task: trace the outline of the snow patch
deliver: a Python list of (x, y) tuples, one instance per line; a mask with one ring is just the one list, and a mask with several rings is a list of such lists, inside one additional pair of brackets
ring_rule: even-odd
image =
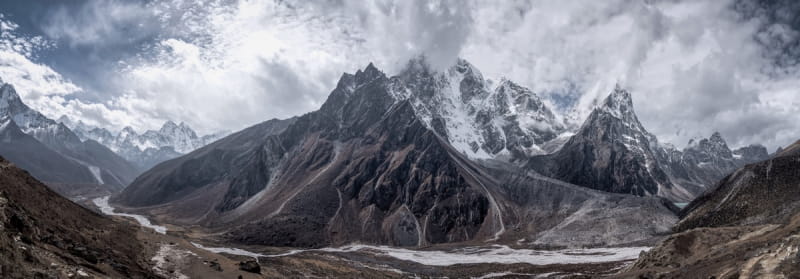
[(186, 264), (190, 255), (197, 255), (190, 251), (176, 249), (174, 245), (161, 245), (158, 250), (151, 260), (155, 263), (153, 270), (159, 275), (172, 279), (189, 279), (189, 277), (181, 273), (179, 268)]
[(99, 167), (91, 165), (87, 165), (88, 168), (96, 180), (99, 184), (104, 184), (104, 182), (101, 175), (101, 171)]
[(217, 247), (207, 247), (195, 242), (190, 243), (197, 248), (205, 250), (213, 253), (220, 254), (224, 253), (225, 254), (245, 256), (255, 258), (258, 262), (258, 257), (268, 257), (268, 255), (252, 252), (237, 248)]

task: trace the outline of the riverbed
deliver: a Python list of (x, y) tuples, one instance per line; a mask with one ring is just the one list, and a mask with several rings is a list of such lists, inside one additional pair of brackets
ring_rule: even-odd
[(141, 226), (146, 227), (152, 229), (161, 234), (166, 234), (167, 228), (164, 226), (156, 225), (151, 222), (145, 216), (133, 214), (121, 213), (117, 213), (113, 207), (109, 203), (109, 195), (104, 197), (96, 198), (92, 200), (95, 205), (99, 208), (102, 213), (106, 215), (127, 217), (135, 219)]
[[(377, 256), (382, 256), (429, 266), (447, 266), (459, 264), (481, 264), (485, 263), (508, 264), (525, 263), (535, 265), (566, 264), (582, 264), (624, 261), (636, 259), (642, 251), (647, 251), (650, 247), (626, 247), (548, 250), (516, 249), (503, 245), (492, 245), (469, 247), (463, 247), (446, 250), (420, 250), (392, 247), (356, 244), (339, 247), (332, 247), (316, 249), (301, 249), (291, 250), (285, 253), (269, 254), (258, 253), (238, 248), (220, 247), (209, 247), (193, 242), (192, 243), (195, 247), (215, 253), (227, 254), (258, 258), (284, 257), (306, 252), (327, 253), (365, 253)], [(144, 216), (140, 215), (124, 213), (117, 213), (108, 202), (109, 196), (94, 199), (93, 201), (100, 209), (103, 214), (128, 217), (133, 218), (144, 227), (150, 228), (159, 233), (165, 234), (167, 230), (164, 226), (156, 225)]]

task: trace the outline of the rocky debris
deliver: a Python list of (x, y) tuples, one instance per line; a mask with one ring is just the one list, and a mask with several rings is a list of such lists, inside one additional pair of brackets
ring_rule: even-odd
[(239, 263), (239, 269), (247, 272), (260, 274), (261, 272), (261, 268), (259, 264), (255, 261), (253, 260), (249, 260), (247, 261), (243, 261)]
[(218, 272), (222, 272), (223, 270), (217, 259), (215, 259), (211, 261), (206, 261), (206, 262), (212, 270), (214, 270)]
[(47, 278), (88, 277), (149, 278), (154, 276), (143, 263), (142, 245), (136, 238), (136, 228), (100, 216), (60, 196), (29, 175), (4, 159), (0, 157), (0, 229), (0, 276), (4, 278)]
[(182, 269), (188, 266), (192, 257), (197, 255), (193, 252), (182, 249), (176, 245), (170, 244), (162, 244), (159, 248), (155, 255), (150, 259), (153, 264), (153, 271), (157, 274), (166, 278), (171, 278), (182, 279), (189, 277), (183, 274)]

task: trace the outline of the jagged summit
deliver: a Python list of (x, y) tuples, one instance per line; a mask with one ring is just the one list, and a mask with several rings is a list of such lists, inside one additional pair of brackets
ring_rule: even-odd
[(17, 93), (14, 87), (10, 84), (3, 84), (0, 88), (0, 118), (12, 118), (20, 128), (27, 133), (33, 128), (40, 128), (54, 123), (39, 113), (33, 110), (25, 104)]
[(174, 129), (178, 128), (178, 125), (174, 122), (170, 120), (168, 120), (162, 125), (161, 130), (170, 129)]
[(705, 156), (726, 159), (733, 159), (733, 154), (731, 150), (728, 146), (726, 141), (719, 132), (715, 131), (710, 137), (706, 139), (694, 140), (690, 140), (689, 144), (687, 145), (686, 150), (695, 151), (701, 153)]
[(399, 100), (410, 100), (417, 114), (427, 126), (449, 141), (455, 148), (470, 157), (478, 159), (506, 159), (517, 160), (537, 154), (547, 153), (545, 145), (566, 131), (564, 122), (531, 90), (504, 78), (497, 86), (493, 86), (474, 65), (464, 59), (458, 59), (454, 65), (445, 70), (440, 71), (430, 68), (423, 55), (409, 61), (406, 66), (397, 76), (392, 78), (392, 94)]
[(13, 103), (14, 103), (20, 99), (13, 86), (10, 84), (5, 83), (0, 86), (0, 106), (7, 105)]
[(355, 73), (354, 78), (354, 82), (358, 84), (362, 84), (367, 83), (378, 78), (385, 77), (385, 74), (376, 67), (374, 65), (371, 61), (363, 71), (359, 70)]
[(425, 56), (418, 56), (408, 61), (405, 66), (396, 76), (388, 77), (371, 63), (354, 74), (343, 74), (334, 90), (320, 109), (336, 115), (343, 115), (342, 109), (362, 86), (386, 87), (385, 94), (372, 95), (368, 98), (389, 98), (385, 102), (398, 103), (406, 101), (411, 104), (416, 115), (427, 127), (446, 139), (457, 149), (471, 158), (486, 159), (508, 159), (517, 160), (536, 154), (546, 153), (556, 145), (545, 148), (545, 144), (561, 135), (566, 129), (562, 119), (555, 114), (540, 97), (529, 89), (505, 79), (497, 86), (492, 86), (475, 66), (464, 59), (458, 59), (455, 64), (445, 70), (435, 70), (427, 62)]
[(713, 133), (710, 138), (693, 141), (682, 151), (670, 145), (660, 143), (655, 135), (649, 133), (639, 121), (634, 111), (631, 93), (617, 85), (601, 105), (595, 108), (575, 135), (555, 154), (533, 159), (528, 165), (550, 176), (576, 184), (600, 190), (638, 195), (656, 195), (675, 201), (689, 201), (727, 173), (747, 163), (759, 161), (766, 158), (766, 149), (755, 145), (731, 151), (719, 132)]
[(608, 113), (617, 118), (628, 121), (634, 121), (639, 122), (634, 111), (632, 97), (629, 91), (623, 88), (618, 84), (616, 84), (614, 89), (604, 101), (601, 107), (603, 111)]
[(677, 190), (670, 182), (668, 176), (659, 165), (655, 150), (659, 145), (655, 136), (646, 131), (634, 113), (631, 93), (617, 85), (602, 104), (594, 109), (576, 134), (556, 153), (533, 159), (529, 165), (543, 173), (571, 183), (605, 191), (645, 196), (659, 195), (677, 199), (689, 199), (690, 195), (681, 189)]

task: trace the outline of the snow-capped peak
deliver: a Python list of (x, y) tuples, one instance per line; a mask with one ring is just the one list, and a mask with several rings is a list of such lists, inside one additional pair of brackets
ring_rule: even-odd
[(545, 153), (540, 145), (556, 138), (565, 129), (563, 124), (535, 93), (524, 87), (504, 79), (494, 87), (474, 65), (463, 59), (458, 59), (455, 65), (443, 71), (437, 71), (428, 64), (423, 55), (409, 61), (399, 75), (391, 79), (390, 92), (396, 100), (410, 100), (418, 116), (430, 128), (445, 138), (458, 150), (470, 157), (480, 159), (506, 157), (516, 158)]
[(711, 135), (711, 136), (709, 139), (711, 142), (717, 145), (722, 145), (727, 147), (727, 144), (723, 137), (722, 137), (720, 132), (716, 131)]
[(711, 158), (724, 159), (729, 159), (733, 158), (733, 154), (731, 150), (728, 146), (725, 140), (719, 132), (714, 132), (709, 138), (705, 139), (696, 140), (692, 140), (686, 148), (687, 151), (692, 152), (698, 152), (704, 155), (709, 158), (703, 158), (703, 160), (711, 160)]
[(636, 117), (634, 112), (632, 98), (630, 92), (624, 89), (617, 84), (612, 92), (605, 100), (602, 105), (602, 109), (607, 112), (619, 119), (630, 119)]
[[(195, 131), (187, 124), (183, 122), (177, 124), (172, 121), (166, 121), (159, 130), (148, 130), (141, 134), (129, 126), (124, 127), (121, 131), (114, 135), (105, 128), (92, 127), (87, 125), (86, 129), (79, 129), (79, 136), (83, 139), (92, 139), (105, 145), (114, 151), (127, 158), (143, 152), (150, 148), (159, 149), (167, 147), (171, 148), (180, 153), (187, 153), (218, 139), (228, 133), (219, 133), (202, 137), (198, 137)], [(73, 123), (73, 125), (79, 125), (83, 122), (74, 123), (67, 118), (63, 118), (64, 123)]]
[(38, 139), (53, 136), (53, 138), (60, 138), (55, 134), (64, 132), (63, 126), (61, 128), (57, 122), (28, 107), (21, 99), (12, 85), (8, 84), (3, 84), (0, 88), (0, 118), (11, 118), (20, 129), (24, 132), (32, 135)]
[(376, 68), (373, 63), (369, 63), (367, 67), (362, 71), (358, 70), (354, 77), (355, 84), (365, 84), (371, 81), (385, 76), (385, 74), (381, 71)]
[(0, 110), (7, 108), (21, 101), (19, 97), (11, 84), (3, 84), (0, 88)]

